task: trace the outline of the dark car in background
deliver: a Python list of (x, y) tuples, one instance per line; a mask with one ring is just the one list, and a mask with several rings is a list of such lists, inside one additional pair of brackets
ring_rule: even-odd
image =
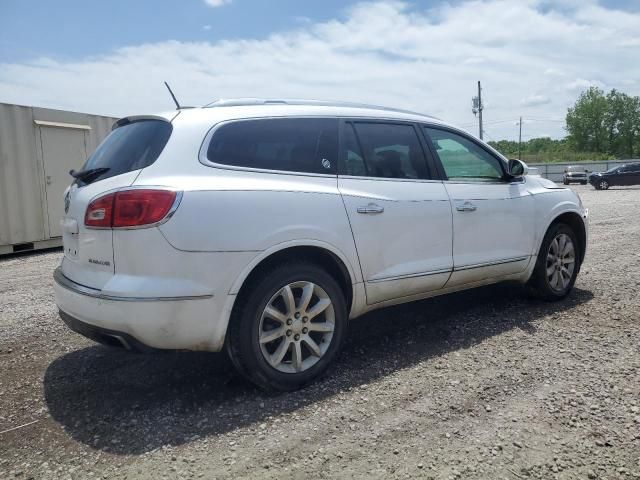
[(640, 163), (630, 163), (624, 165), (613, 167), (604, 172), (595, 172), (590, 174), (588, 178), (589, 182), (598, 190), (605, 190), (612, 186), (617, 186), (640, 185)]
[(579, 166), (567, 166), (564, 171), (563, 176), (563, 184), (568, 185), (571, 183), (579, 183), (585, 185), (587, 184), (588, 178), (587, 179), (588, 170), (583, 167)]

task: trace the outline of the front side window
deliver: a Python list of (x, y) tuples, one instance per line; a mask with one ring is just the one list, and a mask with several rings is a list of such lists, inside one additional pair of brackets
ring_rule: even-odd
[(278, 118), (236, 121), (222, 126), (215, 131), (207, 150), (207, 157), (209, 161), (220, 164), (243, 167), (305, 173), (336, 174), (338, 136), (338, 119), (292, 118)]
[(352, 125), (346, 123), (344, 132), (342, 161), (344, 166), (344, 173), (347, 175), (397, 179), (422, 179), (429, 178), (422, 146), (412, 125), (357, 122)]
[(449, 131), (425, 127), (425, 133), (432, 143), (442, 164), (446, 174), (449, 180), (458, 180), (478, 182), (493, 182), (504, 179), (504, 173), (501, 165), (501, 161), (474, 142), (461, 135)]

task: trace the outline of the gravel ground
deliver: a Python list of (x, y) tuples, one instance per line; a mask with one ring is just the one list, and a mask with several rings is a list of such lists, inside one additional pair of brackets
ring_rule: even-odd
[(640, 187), (595, 192), (591, 187), (575, 187), (591, 211), (590, 247), (574, 291), (565, 301), (549, 304), (527, 299), (519, 287), (503, 284), (377, 311), (351, 323), (349, 340), (332, 372), (316, 384), (294, 394), (266, 395), (236, 377), (224, 354), (173, 353), (144, 356), (98, 346), (67, 330), (58, 318), (53, 302), (51, 274), (62, 253), (52, 252), (0, 260), (0, 431), (28, 424), (0, 435), (0, 478), (176, 478), (476, 478), (640, 478), (640, 216)]

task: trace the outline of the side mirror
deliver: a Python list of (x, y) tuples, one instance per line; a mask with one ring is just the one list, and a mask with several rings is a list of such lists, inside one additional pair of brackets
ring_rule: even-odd
[(526, 164), (520, 160), (516, 159), (510, 159), (508, 162), (508, 173), (511, 177), (516, 178), (520, 178), (528, 173), (528, 168)]

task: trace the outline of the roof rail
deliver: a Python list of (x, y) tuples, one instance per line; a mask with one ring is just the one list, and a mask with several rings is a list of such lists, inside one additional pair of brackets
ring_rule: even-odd
[(240, 98), (236, 99), (219, 99), (203, 106), (206, 108), (240, 106), (279, 105), (298, 105), (315, 106), (338, 107), (367, 109), (371, 109), (422, 116), (432, 118), (437, 118), (432, 116), (417, 112), (401, 109), (360, 103), (339, 101), (308, 100), (302, 99), (273, 99), (251, 98)]

